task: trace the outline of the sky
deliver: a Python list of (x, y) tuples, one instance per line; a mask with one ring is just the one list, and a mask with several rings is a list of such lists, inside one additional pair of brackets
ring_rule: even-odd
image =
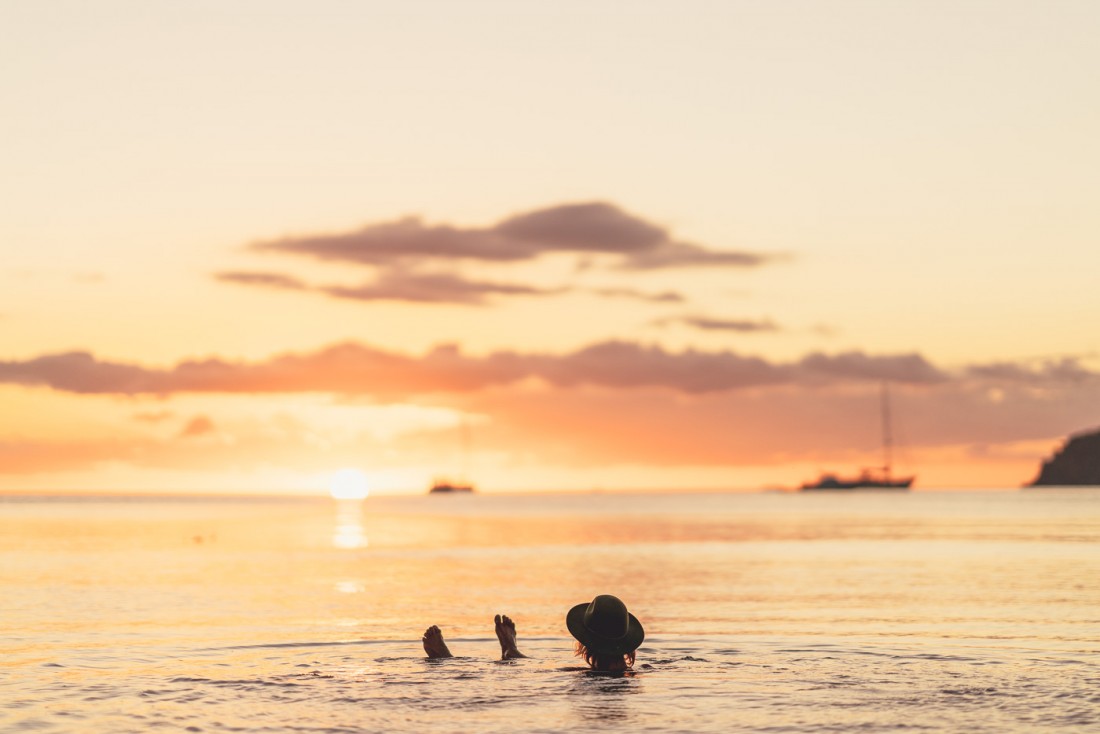
[(359, 469), (375, 493), (423, 492), (433, 477), (463, 475), (484, 491), (792, 488), (826, 470), (849, 474), (881, 463), (880, 390), (889, 385), (896, 474), (915, 474), (917, 489), (1019, 487), (1068, 434), (1100, 426), (1100, 135), (1100, 6), (1092, 2), (551, 2), (81, 2), (0, 0), (0, 106), (0, 491), (325, 493), (339, 470)]

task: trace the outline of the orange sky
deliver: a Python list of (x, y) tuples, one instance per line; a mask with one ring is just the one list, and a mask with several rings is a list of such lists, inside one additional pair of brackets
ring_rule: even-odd
[(0, 491), (140, 491), (323, 492), (340, 468), (360, 468), (376, 492), (421, 492), (434, 475), (468, 472), (483, 490), (790, 487), (826, 469), (849, 473), (880, 462), (879, 388), (891, 383), (898, 472), (916, 473), (918, 489), (1018, 486), (1066, 434), (1099, 425), (1100, 213), (1100, 100), (1092, 71), (1100, 66), (1100, 8), (1088, 2), (700, 3), (690, 12), (667, 1), (611, 4), (610, 3), (64, 2), (0, 6), (11, 40), (2, 51), (4, 165), (0, 179)]

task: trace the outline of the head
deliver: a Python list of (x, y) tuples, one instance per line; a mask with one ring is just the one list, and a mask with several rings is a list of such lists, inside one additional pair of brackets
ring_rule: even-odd
[(620, 672), (631, 668), (635, 660), (636, 651), (632, 650), (621, 654), (602, 654), (589, 651), (584, 644), (578, 641), (575, 645), (574, 655), (582, 657), (593, 670), (611, 672)]
[(616, 597), (609, 595), (599, 595), (590, 603), (578, 604), (569, 611), (566, 621), (568, 628), (577, 641), (576, 655), (583, 657), (595, 670), (620, 671), (628, 668), (634, 663), (636, 651), (644, 638), (644, 630), (636, 617), (629, 613), (624, 603)]

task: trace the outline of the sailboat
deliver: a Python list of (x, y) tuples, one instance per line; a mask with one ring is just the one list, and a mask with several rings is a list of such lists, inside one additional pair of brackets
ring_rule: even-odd
[(456, 493), (470, 493), (475, 490), (471, 484), (463, 482), (455, 482), (445, 478), (436, 478), (433, 482), (428, 492), (433, 494)]
[(842, 478), (830, 473), (822, 474), (817, 481), (804, 483), (801, 487), (801, 491), (842, 490), (858, 490), (863, 489), (908, 491), (916, 476), (894, 478), (892, 474), (892, 435), (888, 384), (883, 382), (881, 392), (882, 432), (883, 436), (883, 463), (882, 467), (865, 468), (855, 478)]

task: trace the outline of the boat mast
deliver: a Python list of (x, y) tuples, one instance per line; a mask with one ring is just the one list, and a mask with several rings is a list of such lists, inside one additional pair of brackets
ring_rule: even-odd
[(890, 413), (888, 381), (883, 381), (881, 387), (881, 400), (883, 445), (884, 459), (883, 470), (886, 482), (890, 482), (892, 465), (891, 457), (892, 449), (892, 441)]

